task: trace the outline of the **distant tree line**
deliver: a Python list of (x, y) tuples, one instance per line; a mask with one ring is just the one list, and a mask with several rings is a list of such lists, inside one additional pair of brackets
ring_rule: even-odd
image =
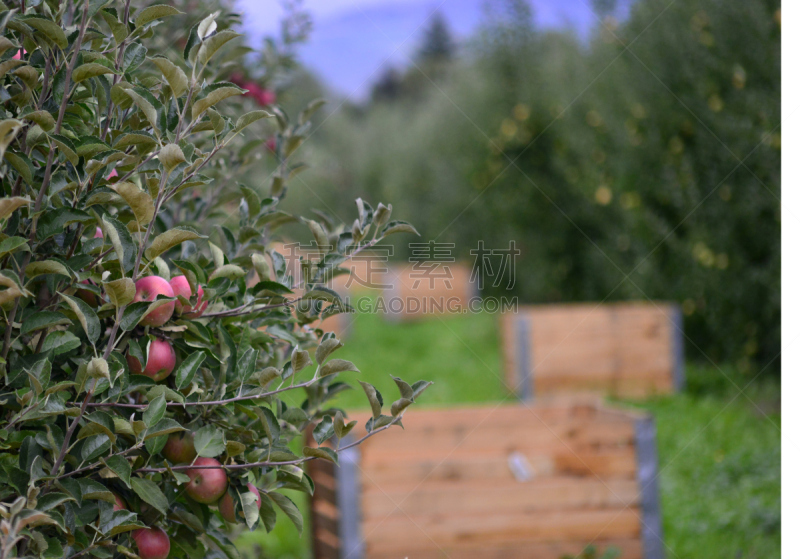
[(316, 165), (303, 179), (330, 211), (345, 213), (344, 203), (356, 194), (372, 200), (391, 199), (403, 215), (410, 215), (426, 239), (455, 243), (457, 256), (467, 260), (481, 239), (487, 247), (505, 248), (512, 238), (520, 249), (513, 292), (524, 302), (603, 301), (642, 299), (677, 301), (682, 308), (689, 356), (735, 363), (743, 373), (780, 370), (780, 3), (776, 0), (689, 0), (665, 6), (659, 0), (639, 0), (621, 22), (614, 2), (596, 0), (597, 23), (590, 37), (535, 28), (527, 1), (491, 2), (482, 29), (457, 47), (441, 17), (434, 18), (408, 68), (387, 74), (375, 87), (369, 106), (338, 111), (312, 138)]

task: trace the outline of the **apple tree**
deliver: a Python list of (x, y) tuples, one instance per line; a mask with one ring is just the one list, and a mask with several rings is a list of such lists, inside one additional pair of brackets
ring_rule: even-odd
[[(287, 514), (300, 529), (303, 519), (285, 490), (312, 493), (314, 484), (301, 466), (313, 458), (337, 462), (339, 451), (395, 425), (429, 383), (396, 381), (400, 397), (390, 405), (370, 384), (361, 383), (373, 414), (359, 440), (348, 434), (355, 426), (331, 399), (350, 386), (338, 377), (360, 373), (355, 364), (335, 356), (343, 342), (318, 327), (325, 317), (352, 310), (328, 284), (350, 257), (393, 233), (415, 232), (411, 224), (390, 220), (392, 207), (357, 201), (356, 221), (348, 226), (294, 215), (278, 208), (302, 164), (294, 159), (320, 103), (313, 103), (294, 119), (261, 95), (256, 101), (268, 105), (245, 112), (247, 90), (223, 78), (239, 35), (215, 14), (198, 17), (179, 50), (156, 46), (169, 17), (191, 17), (171, 5), (138, 6), (129, 0), (29, 0), (0, 6), (0, 533), (0, 558), (140, 557), (144, 559), (237, 555), (226, 534), (231, 523), (272, 530), (278, 514)], [(287, 223), (305, 224), (316, 245), (295, 278), (272, 244)], [(238, 184), (236, 178), (253, 160), (253, 145), (263, 147), (267, 129), (275, 136), (276, 167), (260, 189)]]

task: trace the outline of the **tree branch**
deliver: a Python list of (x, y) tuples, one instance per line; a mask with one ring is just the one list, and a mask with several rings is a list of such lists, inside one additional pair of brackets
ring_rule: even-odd
[[(261, 467), (276, 467), (288, 465), (298, 465), (318, 458), (316, 457), (305, 457), (290, 461), (276, 462), (266, 461), (250, 463), (225, 465), (216, 466), (214, 465), (206, 466), (190, 465), (177, 465), (169, 467), (172, 471), (210, 469), (237, 470)], [(369, 438), (380, 432), (385, 430), (396, 424), (402, 419), (402, 415), (395, 417), (389, 424), (372, 431), (354, 442), (339, 448), (336, 452), (340, 452), (361, 444)], [(165, 467), (163, 468), (141, 468), (136, 470), (136, 472), (145, 473), (162, 473), (169, 470)]]
[[(193, 402), (168, 402), (165, 404), (169, 407), (206, 406), (210, 406), (223, 405), (239, 401), (262, 399), (270, 397), (290, 390), (307, 387), (312, 385), (320, 379), (315, 378), (299, 384), (295, 384), (268, 392), (237, 396), (232, 398), (209, 401)], [(97, 402), (88, 404), (89, 407), (108, 407), (138, 409), (146, 409), (149, 404), (131, 404), (111, 402)], [(73, 405), (78, 405), (78, 402), (72, 402)]]

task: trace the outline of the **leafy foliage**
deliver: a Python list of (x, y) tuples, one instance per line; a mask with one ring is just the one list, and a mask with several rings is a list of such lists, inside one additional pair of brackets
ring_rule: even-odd
[[(289, 160), (309, 133), (311, 117), (322, 104), (314, 101), (293, 121), (277, 104), (243, 113), (245, 89), (223, 79), (223, 68), (243, 53), (225, 18), (214, 12), (195, 24), (177, 51), (152, 46), (175, 31), (163, 21), (184, 16), (174, 5), (130, 6), (130, 2), (84, 1), (61, 3), (50, 0), (0, 12), (0, 157), (0, 252), (0, 329), (2, 333), (0, 412), (0, 557), (136, 556), (151, 559), (166, 530), (170, 557), (236, 556), (215, 506), (220, 497), (233, 499), (233, 515), (251, 528), (273, 529), (278, 509), (302, 530), (302, 516), (283, 488), (312, 494), (314, 483), (299, 466), (316, 457), (337, 462), (338, 451), (401, 422), (405, 410), (430, 383), (398, 384), (402, 396), (393, 404), (375, 406), (376, 389), (364, 384), (375, 414), (361, 439), (342, 442), (354, 425), (328, 401), (347, 387), (338, 375), (359, 373), (356, 364), (331, 356), (343, 344), (319, 326), (322, 318), (351, 310), (326, 284), (348, 258), (402, 228), (387, 226), (390, 210), (377, 211), (358, 199), (359, 218), (349, 227), (305, 219), (277, 208), (303, 164)], [(293, 277), (272, 244), (285, 223), (306, 223), (317, 244), (303, 261), (301, 277)], [(263, 144), (267, 123), (275, 128), (277, 167), (264, 194), (235, 181), (237, 174), (259, 158), (247, 155)], [(299, 452), (293, 441), (309, 431), (315, 440)], [(303, 390), (306, 399), (297, 407), (281, 396)]]

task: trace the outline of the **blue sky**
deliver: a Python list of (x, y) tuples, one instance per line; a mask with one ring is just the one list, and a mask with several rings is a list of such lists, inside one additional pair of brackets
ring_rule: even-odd
[[(438, 10), (443, 14), (456, 38), (469, 35), (481, 22), (483, 0), (306, 0), (304, 4), (314, 20), (314, 30), (308, 43), (299, 49), (300, 58), (336, 93), (357, 101), (365, 97), (375, 79), (389, 66), (404, 66), (413, 52), (432, 13)], [(574, 29), (582, 35), (596, 22), (588, 0), (531, 0), (536, 24), (540, 27), (565, 27)], [(245, 29), (257, 45), (265, 34), (275, 33), (282, 10), (280, 0), (236, 0), (237, 7), (244, 13)]]

